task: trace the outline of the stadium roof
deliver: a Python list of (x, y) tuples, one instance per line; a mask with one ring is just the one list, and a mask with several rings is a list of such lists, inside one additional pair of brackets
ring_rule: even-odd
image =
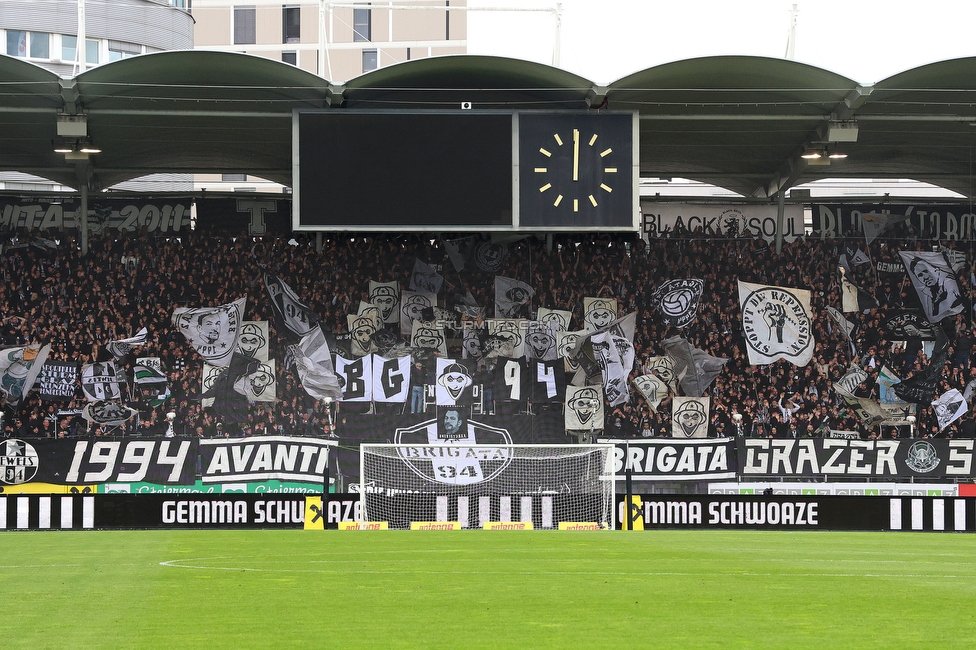
[[(484, 109), (634, 110), (640, 114), (640, 174), (642, 178), (685, 178), (709, 183), (749, 197), (767, 198), (788, 187), (824, 178), (907, 178), (925, 181), (973, 198), (974, 146), (976, 142), (976, 58), (949, 60), (913, 69), (867, 87), (832, 72), (787, 60), (740, 56), (691, 59), (649, 68), (604, 86), (551, 66), (505, 58), (465, 55), (420, 59), (376, 70), (339, 85), (281, 62), (251, 55), (197, 50), (156, 53), (123, 59), (66, 79), (17, 58), (0, 55), (0, 170), (27, 172), (75, 188), (86, 182), (93, 191), (151, 173), (246, 173), (291, 186), (292, 109), (457, 109), (463, 101)], [(58, 140), (58, 115), (85, 115), (89, 137), (103, 152), (71, 162), (52, 150)], [(810, 148), (849, 156), (826, 165), (811, 164), (800, 156)], [(856, 124), (856, 142), (845, 142), (831, 136), (830, 124), (848, 141)]]

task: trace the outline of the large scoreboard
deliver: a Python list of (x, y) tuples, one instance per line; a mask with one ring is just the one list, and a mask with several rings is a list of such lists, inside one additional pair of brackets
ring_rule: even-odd
[(293, 228), (306, 231), (406, 231), (428, 229), (444, 231), (635, 231), (639, 227), (637, 117), (634, 112), (454, 111), (361, 111), (337, 109), (316, 111), (296, 110), (293, 116)]

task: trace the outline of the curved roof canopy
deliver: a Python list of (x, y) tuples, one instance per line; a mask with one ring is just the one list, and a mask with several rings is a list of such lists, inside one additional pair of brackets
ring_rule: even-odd
[[(466, 55), (420, 59), (373, 71), (340, 85), (271, 59), (243, 54), (197, 50), (154, 53), (110, 63), (66, 79), (16, 58), (0, 55), (0, 170), (27, 172), (74, 187), (101, 189), (150, 173), (247, 173), (291, 186), (292, 113), (295, 109), (454, 110), (464, 101), (484, 110), (629, 110), (640, 114), (640, 176), (661, 178), (682, 177), (714, 184), (749, 197), (766, 198), (797, 184), (824, 178), (910, 178), (922, 180), (974, 197), (973, 154), (976, 123), (976, 58), (957, 59), (918, 67), (868, 87), (820, 68), (780, 59), (737, 56), (690, 59), (649, 68), (602, 87), (558, 68), (515, 59)], [(88, 157), (54, 153), (54, 144), (63, 144), (58, 128), (72, 116), (85, 116), (88, 138), (103, 151)], [(800, 155), (810, 148), (848, 156), (814, 165)]]

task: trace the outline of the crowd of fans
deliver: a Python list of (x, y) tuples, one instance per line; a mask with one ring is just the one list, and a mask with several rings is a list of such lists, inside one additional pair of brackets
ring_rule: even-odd
[[(368, 299), (370, 280), (408, 285), (417, 258), (444, 275), (439, 304), (450, 310), (468, 294), (492, 316), (495, 274), (526, 281), (537, 292), (518, 316), (534, 319), (538, 307), (573, 311), (571, 330), (581, 330), (583, 297), (616, 298), (619, 316), (636, 311), (635, 366), (630, 379), (644, 373), (645, 359), (665, 354), (660, 342), (677, 333), (708, 353), (730, 360), (706, 394), (711, 397), (710, 436), (827, 436), (830, 430), (858, 431), (862, 437), (974, 436), (971, 412), (941, 432), (929, 405), (919, 405), (914, 427), (865, 427), (831, 387), (855, 363), (870, 375), (856, 394), (878, 399), (877, 374), (884, 365), (904, 379), (929, 365), (920, 343), (889, 341), (880, 325), (887, 311), (917, 306), (917, 295), (904, 275), (877, 273), (875, 262), (898, 261), (897, 250), (931, 250), (935, 242), (897, 230), (865, 247), (863, 238), (833, 239), (802, 238), (784, 243), (780, 254), (764, 239), (748, 237), (723, 238), (698, 232), (671, 233), (667, 238), (643, 240), (636, 234), (561, 234), (512, 240), (497, 270), (483, 271), (472, 261), (457, 271), (441, 238), (428, 234), (325, 235), (276, 238), (180, 236), (92, 235), (89, 254), (82, 256), (76, 239), (60, 233), (57, 249), (23, 245), (25, 238), (8, 241), (0, 264), (3, 348), (34, 342), (53, 344), (49, 359), (82, 363), (108, 359), (105, 344), (148, 328), (150, 339), (131, 356), (159, 357), (170, 379), (172, 397), (156, 409), (142, 407), (140, 417), (119, 428), (93, 427), (80, 416), (84, 401), (80, 388), (71, 402), (46, 402), (32, 392), (16, 410), (4, 413), (3, 435), (53, 437), (82, 435), (163, 434), (170, 429), (164, 414), (175, 411), (174, 433), (207, 436), (274, 433), (297, 435), (335, 435), (336, 407), (307, 396), (293, 370), (285, 367), (286, 352), (274, 329), (272, 310), (262, 280), (261, 263), (277, 273), (321, 318), (335, 351), (342, 351), (349, 315)], [(203, 362), (171, 323), (174, 308), (222, 305), (247, 295), (245, 319), (272, 321), (272, 357), (278, 359), (277, 402), (252, 404), (247, 422), (228, 426), (200, 401)], [(749, 365), (742, 335), (736, 280), (812, 290), (816, 346), (813, 360), (804, 368), (782, 361), (766, 366)], [(857, 326), (850, 343), (824, 308), (842, 306), (837, 264), (845, 242), (861, 246), (873, 263), (853, 267), (847, 276), (879, 301), (881, 308), (846, 315)], [(634, 389), (628, 402), (606, 413), (606, 434), (611, 437), (671, 436), (669, 400), (653, 411)], [(654, 288), (671, 278), (701, 278), (705, 284), (697, 319), (680, 330), (667, 328), (651, 304)], [(937, 393), (964, 387), (976, 377), (976, 368), (971, 365), (973, 314), (970, 300), (963, 313), (942, 321), (951, 346)], [(972, 296), (972, 251), (958, 243), (968, 260), (960, 279), (965, 296)], [(450, 341), (449, 356), (460, 358), (461, 338)], [(434, 359), (416, 358), (428, 375)]]

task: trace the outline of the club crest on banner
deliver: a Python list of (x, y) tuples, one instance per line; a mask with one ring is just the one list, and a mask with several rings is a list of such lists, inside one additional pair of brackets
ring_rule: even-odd
[(470, 485), (494, 480), (511, 462), (511, 455), (506, 447), (474, 447), (470, 445), (510, 445), (512, 440), (508, 430), (465, 418), (464, 409), (444, 408), (439, 419), (431, 419), (406, 428), (397, 428), (395, 434), (395, 443), (402, 445), (444, 445), (436, 447), (400, 447), (397, 452), (414, 473), (430, 482), (453, 485)]
[(674, 279), (666, 282), (659, 287), (655, 293), (663, 322), (668, 326), (682, 328), (694, 321), (697, 316), (698, 309), (704, 286), (703, 279)]
[(32, 445), (20, 440), (11, 438), (0, 442), (0, 482), (9, 485), (17, 485), (31, 481), (37, 473), (39, 466), (39, 456)]
[(805, 290), (751, 284), (740, 281), (738, 285), (743, 328), (750, 364), (763, 365), (784, 358), (798, 366), (805, 366), (812, 357), (814, 345), (812, 322), (810, 315), (810, 292)]
[(475, 245), (473, 256), (475, 263), (480, 270), (487, 272), (496, 272), (501, 269), (503, 263), (508, 251), (507, 245), (493, 243), (489, 240), (482, 240)]

